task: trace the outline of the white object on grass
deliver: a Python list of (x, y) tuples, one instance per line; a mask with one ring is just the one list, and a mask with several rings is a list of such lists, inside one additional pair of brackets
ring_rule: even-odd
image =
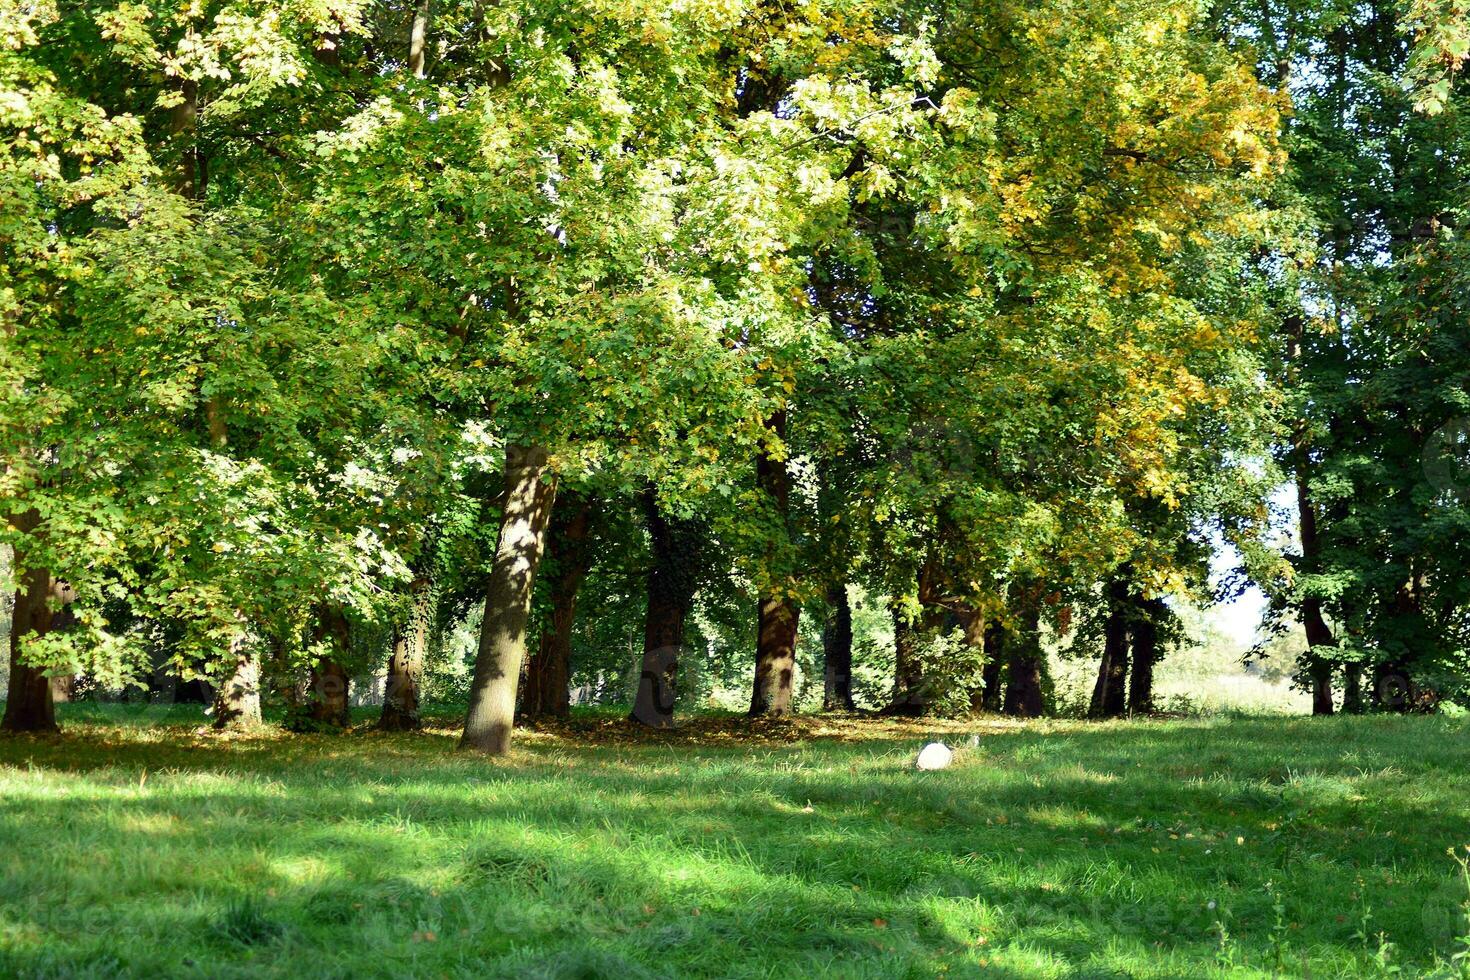
[(939, 742), (927, 743), (920, 751), (916, 761), (916, 767), (920, 770), (936, 770), (945, 768), (950, 765), (953, 758), (953, 753), (947, 746)]

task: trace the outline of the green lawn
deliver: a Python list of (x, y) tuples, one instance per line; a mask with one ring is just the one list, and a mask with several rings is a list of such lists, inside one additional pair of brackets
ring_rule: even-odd
[[(449, 725), (422, 736), (278, 736), (222, 741), (183, 721), (152, 718), (148, 728), (118, 723), (105, 709), (63, 707), (64, 740), (0, 739), (0, 976), (900, 977), (1113, 977), (1465, 975), (1459, 904), (1470, 898), (1447, 849), (1470, 845), (1470, 722), (1452, 718), (1228, 719), (1104, 724), (975, 722), (965, 726), (806, 722), (737, 741), (733, 722), (710, 719), (660, 741), (634, 740), (616, 723), (591, 718), (570, 731), (531, 733), (511, 761), (497, 764), (455, 754)], [(926, 731), (983, 734), (949, 771), (917, 773), (908, 766)]]

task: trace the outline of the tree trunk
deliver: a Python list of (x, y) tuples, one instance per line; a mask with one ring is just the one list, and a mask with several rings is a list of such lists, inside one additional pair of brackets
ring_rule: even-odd
[(824, 665), (824, 711), (852, 711), (855, 707), (852, 692), (852, 647), (853, 637), (851, 608), (846, 585), (838, 582), (827, 590), (828, 615), (823, 630)]
[(655, 490), (649, 489), (642, 498), (651, 541), (652, 563), (648, 577), (644, 643), (639, 682), (631, 717), (645, 725), (657, 728), (672, 727), (677, 690), (678, 661), (683, 641), (686, 621), (697, 588), (702, 546), (700, 531), (693, 521), (669, 516), (660, 511)]
[(233, 664), (230, 675), (217, 687), (214, 701), (215, 729), (222, 731), (246, 731), (261, 726), (260, 681), (260, 666), (242, 635), (231, 642), (231, 652)]
[(209, 704), (212, 700), (212, 693), (207, 681), (198, 678), (191, 680), (176, 679), (172, 695), (172, 701), (176, 704)]
[(1136, 601), (1137, 615), (1131, 626), (1132, 656), (1132, 670), (1128, 694), (1128, 712), (1134, 716), (1151, 714), (1154, 709), (1152, 689), (1154, 670), (1158, 657), (1158, 629), (1164, 610), (1163, 599), (1153, 598)]
[[(0, 730), (15, 733), (31, 732), (58, 733), (50, 680), (41, 669), (21, 663), (22, 648), (28, 637), (44, 637), (52, 628), (54, 615), (50, 604), (53, 582), (49, 569), (33, 568), (18, 576), (9, 641), (9, 687), (4, 715), (0, 722)], [(40, 524), (39, 513), (31, 510), (11, 518), (12, 525), (23, 534), (33, 533)], [(23, 563), (22, 548), (16, 545), (10, 567), (17, 570)]]
[(1005, 714), (1026, 718), (1040, 717), (1045, 711), (1045, 698), (1043, 686), (1044, 656), (1040, 641), (1040, 622), (1039, 595), (1026, 600), (1021, 611), (1021, 621), (1015, 633), (1007, 638), (1009, 679), (1005, 690), (1003, 710)]
[(578, 594), (592, 563), (593, 556), (588, 542), (593, 516), (593, 503), (580, 495), (565, 494), (552, 515), (546, 546), (549, 561), (551, 618), (543, 627), (536, 650), (532, 653), (526, 676), (526, 689), (521, 696), (521, 712), (529, 717), (546, 716), (565, 718), (569, 713), (570, 654)]
[(921, 665), (917, 662), (914, 649), (919, 637), (919, 630), (905, 618), (899, 607), (895, 605), (892, 612), (895, 657), (893, 694), (890, 703), (882, 709), (881, 714), (914, 717), (923, 714), (922, 686), (923, 680)]
[[(1330, 651), (1338, 644), (1324, 617), (1320, 596), (1306, 595), (1302, 597), (1301, 608), (1304, 629), (1308, 645), (1306, 664), (1312, 687), (1313, 715), (1331, 715), (1333, 711), (1332, 675), (1333, 661)], [(1299, 516), (1299, 528), (1304, 569), (1311, 572), (1317, 569), (1321, 551), (1315, 504), (1311, 497), (1310, 478), (1311, 463), (1305, 424), (1297, 423), (1292, 436), (1292, 452)], [(1294, 327), (1294, 349), (1299, 353), (1302, 324)]]
[(1129, 667), (1128, 638), (1128, 586), (1122, 578), (1116, 578), (1109, 583), (1107, 591), (1108, 614), (1104, 627), (1104, 648), (1088, 716), (1095, 719), (1120, 717), (1126, 712), (1127, 686)]
[(395, 628), (384, 690), (384, 700), (377, 728), (384, 731), (418, 731), (422, 726), (420, 711), (420, 693), (428, 643), (437, 609), (438, 592), (427, 578), (419, 578), (411, 584), (412, 602), (409, 619)]
[(320, 612), (317, 636), (318, 642), (325, 640), (335, 653), (320, 657), (311, 669), (309, 685), (310, 695), (306, 716), (315, 727), (347, 728), (350, 724), (349, 678), (342, 662), (349, 652), (350, 628), (341, 608), (329, 607)]
[(1346, 664), (1344, 668), (1345, 680), (1342, 711), (1347, 714), (1363, 714), (1366, 708), (1362, 685), (1362, 664), (1355, 661)]
[(758, 620), (758, 644), (750, 715), (785, 716), (791, 713), (794, 681), (795, 653), (800, 606), (792, 599), (766, 595), (761, 597)]
[(51, 676), (49, 679), (53, 704), (69, 703), (72, 699), (75, 690), (76, 676), (69, 674)]
[(988, 625), (986, 619), (973, 607), (962, 604), (956, 614), (959, 624), (962, 629), (965, 646), (973, 652), (971, 656), (977, 656), (982, 669), (979, 682), (969, 690), (969, 707), (972, 714), (985, 710), (985, 700), (986, 682), (984, 671), (988, 668), (991, 652), (987, 647)]
[[(1001, 713), (1003, 706), (1003, 691), (1002, 676), (1007, 657), (1007, 629), (1002, 621), (995, 619), (984, 625), (985, 662), (982, 671), (982, 682), (983, 686), (978, 704), (980, 710), (993, 713)], [(972, 693), (972, 707), (976, 706), (976, 699)]]
[[(784, 716), (791, 712), (795, 664), (795, 649), (800, 609), (794, 598), (772, 585), (767, 585), (759, 594), (758, 634), (750, 715)], [(789, 518), (789, 475), (785, 461), (772, 458), (769, 454), (763, 453), (757, 459), (757, 480), (771, 498), (775, 512), (784, 529)], [(776, 436), (784, 441), (786, 426), (786, 412), (780, 411), (771, 418), (770, 426)]]
[(1332, 681), (1333, 669), (1332, 661), (1314, 659), (1309, 664), (1308, 669), (1312, 694), (1312, 715), (1317, 716), (1331, 716), (1334, 712), (1334, 697)]
[(504, 756), (511, 744), (517, 685), (525, 655), (527, 629), (535, 576), (543, 552), (545, 535), (555, 496), (555, 482), (548, 475), (548, 451), (540, 446), (507, 445), (505, 467), (506, 489), (495, 555), (488, 584), (481, 635), (470, 689), (469, 704), (460, 749)]
[(1417, 693), (1408, 666), (1399, 660), (1383, 661), (1375, 665), (1372, 695), (1372, 704), (1375, 710), (1396, 713), (1410, 713), (1417, 699)]
[(407, 68), (415, 77), (422, 79), (426, 77), (426, 59), (427, 37), (430, 15), (430, 0), (418, 0), (410, 30), (409, 46), (407, 62)]

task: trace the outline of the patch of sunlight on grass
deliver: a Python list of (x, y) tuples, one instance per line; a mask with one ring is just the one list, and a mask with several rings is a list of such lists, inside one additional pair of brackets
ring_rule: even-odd
[[(1429, 975), (1456, 949), (1424, 904), (1454, 886), (1445, 847), (1470, 842), (1470, 741), (1464, 718), (1245, 719), (1232, 717), (1110, 724), (807, 720), (761, 729), (748, 743), (731, 736), (737, 723), (720, 716), (662, 741), (600, 716), (534, 732), (508, 764), (457, 755), (445, 734), (214, 738), (177, 726), (174, 740), (116, 725), (91, 707), (82, 737), (0, 740), (0, 844), (13, 859), (0, 866), (0, 976), (290, 976), (1069, 977), (1352, 976), (1381, 974), (1379, 932), (1391, 945), (1387, 966)], [(916, 748), (935, 736), (960, 743), (973, 732), (982, 736), (948, 771), (912, 771)]]

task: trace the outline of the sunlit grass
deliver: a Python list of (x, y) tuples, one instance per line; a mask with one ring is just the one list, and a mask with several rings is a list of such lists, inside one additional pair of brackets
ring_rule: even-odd
[[(753, 741), (735, 738), (744, 722), (710, 718), (664, 739), (640, 737), (605, 715), (525, 736), (513, 759), (498, 764), (456, 754), (448, 726), (420, 736), (282, 736), (221, 740), (181, 713), (132, 726), (115, 725), (107, 708), (70, 707), (65, 740), (0, 740), (0, 976), (957, 976), (1042, 977), (1357, 976), (1449, 972), (1461, 929), (1451, 848), (1470, 844), (1470, 728), (1463, 720), (1389, 717), (1019, 725), (1003, 721), (926, 725), (821, 720), (761, 727)], [(948, 771), (920, 774), (909, 768), (913, 753), (930, 733), (983, 735)]]

